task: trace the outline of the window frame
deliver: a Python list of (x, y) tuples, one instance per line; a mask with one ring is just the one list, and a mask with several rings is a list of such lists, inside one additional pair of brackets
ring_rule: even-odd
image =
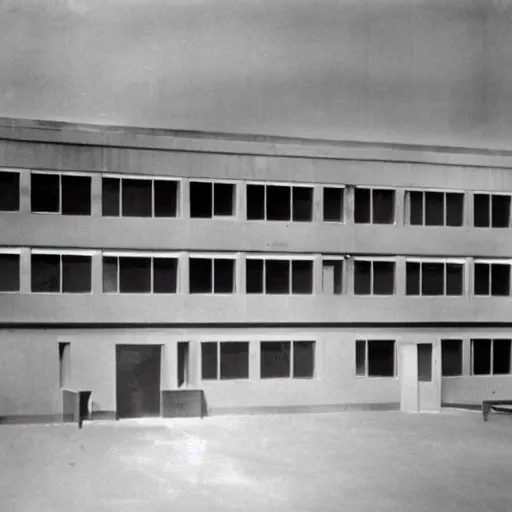
[[(354, 345), (354, 370), (356, 379), (382, 379), (389, 380), (393, 379), (396, 380), (399, 378), (398, 357), (398, 343), (396, 339), (384, 338), (356, 338)], [(384, 342), (387, 341), (393, 341), (393, 376), (379, 376), (369, 375), (369, 342)], [(364, 342), (365, 351), (364, 370), (364, 375), (357, 374), (357, 346), (358, 342)]]
[[(471, 227), (478, 229), (508, 229), (512, 227), (512, 193), (489, 191), (477, 191), (471, 191), (473, 198), (472, 211), (473, 219)], [(508, 226), (502, 227), (493, 227), (493, 206), (494, 196), (505, 196), (510, 198), (509, 211), (509, 215)], [(488, 213), (489, 217), (489, 226), (475, 226), (475, 195), (484, 195), (489, 196), (489, 209)]]
[(0, 250), (0, 256), (5, 254), (10, 255), (18, 255), (18, 278), (19, 286), (18, 290), (9, 290), (1, 291), (0, 289), (0, 294), (4, 295), (5, 294), (19, 294), (22, 292), (21, 273), (22, 275), (21, 269), (22, 263), (21, 259), (22, 249), (18, 248), (2, 247)]
[[(443, 338), (440, 340), (441, 348), (441, 378), (443, 379), (460, 378), (465, 376), (464, 364), (465, 358), (465, 352), (466, 352), (464, 340), (463, 338)], [(460, 342), (461, 350), (461, 369), (460, 374), (454, 375), (443, 375), (442, 361), (443, 361), (443, 341), (451, 342), (455, 341)]]
[[(238, 220), (238, 187), (240, 182), (236, 180), (213, 179), (197, 178), (190, 178), (188, 183), (189, 191), (189, 215), (190, 219), (209, 220), (207, 219), (230, 220)], [(211, 217), (192, 217), (190, 213), (191, 211), (191, 199), (190, 188), (192, 183), (208, 183), (212, 185), (211, 190)], [(228, 184), (234, 186), (233, 193), (233, 215), (215, 215), (215, 184)]]
[[(354, 201), (354, 205), (352, 215), (352, 223), (355, 225), (390, 226), (397, 226), (397, 206), (398, 192), (399, 188), (390, 186), (378, 185), (352, 185)], [(374, 190), (381, 190), (392, 191), (394, 196), (393, 209), (393, 223), (377, 223), (373, 221), (374, 205)], [(355, 197), (357, 189), (366, 190), (370, 190), (369, 218), (369, 222), (356, 222), (355, 213), (356, 210), (355, 205)]]
[[(18, 174), (18, 209), (14, 210), (0, 210), (0, 214), (21, 213), (21, 200), (22, 178), (22, 173), (25, 171), (32, 172), (26, 169), (8, 168), (2, 167), (0, 169), (0, 173), (4, 172), (9, 173), (14, 173)], [(9, 292), (4, 292), (7, 293)]]
[[(478, 378), (481, 377), (487, 378), (492, 377), (512, 377), (512, 338), (491, 338), (478, 337), (470, 339), (470, 355), (469, 376)], [(489, 364), (490, 369), (489, 373), (485, 374), (475, 374), (474, 371), (475, 356), (474, 355), (474, 341), (478, 340), (486, 340), (490, 341), (490, 351), (489, 355), (490, 359)], [(496, 341), (510, 341), (509, 368), (509, 373), (494, 373), (494, 345)]]
[[(473, 297), (490, 297), (506, 299), (512, 297), (512, 259), (505, 258), (501, 259), (495, 258), (496, 259), (488, 258), (474, 258), (473, 263), (473, 271), (472, 275), (473, 283)], [(501, 265), (509, 265), (509, 293), (506, 295), (500, 295), (492, 294), (492, 264)], [(476, 268), (476, 264), (484, 264), (489, 266), (489, 272), (488, 276), (489, 280), (489, 294), (477, 294), (475, 288), (476, 278), (475, 280)]]
[[(466, 226), (466, 211), (468, 207), (467, 202), (467, 191), (465, 190), (444, 189), (407, 187), (405, 189), (405, 224), (412, 227), (449, 228), (462, 228)], [(426, 224), (426, 205), (425, 194), (428, 193), (443, 193), (443, 224), (441, 225)], [(447, 194), (462, 194), (462, 224), (459, 226), (451, 226), (447, 224)], [(410, 192), (418, 193), (422, 193), (422, 224), (411, 224), (411, 213), (412, 212)]]
[[(201, 370), (200, 375), (200, 380), (203, 382), (245, 382), (253, 380), (251, 377), (251, 363), (250, 365), (251, 357), (251, 344), (250, 340), (237, 339), (231, 340), (209, 340), (205, 339), (200, 341), (201, 348), (200, 353), (200, 364), (199, 366)], [(242, 343), (247, 345), (247, 377), (227, 378), (222, 378), (221, 373), (221, 343)], [(202, 368), (203, 364), (203, 343), (216, 343), (216, 378), (203, 378)]]
[[(238, 290), (237, 275), (238, 270), (237, 265), (238, 260), (237, 254), (229, 253), (225, 254), (221, 253), (189, 253), (188, 255), (189, 259), (207, 259), (211, 260), (211, 292), (190, 292), (190, 287), (188, 295), (201, 296), (224, 296), (228, 297), (236, 294)], [(214, 260), (217, 259), (226, 259), (234, 261), (233, 270), (233, 291), (228, 293), (215, 293), (215, 269)], [(190, 266), (189, 264), (188, 280), (190, 285)]]
[[(321, 221), (328, 224), (346, 224), (345, 206), (346, 202), (346, 198), (347, 192), (346, 193), (347, 185), (329, 184), (321, 184)], [(324, 190), (327, 188), (336, 189), (342, 189), (341, 199), (342, 197), (341, 212), (341, 220), (325, 220), (325, 194)]]
[[(326, 253), (322, 254), (321, 263), (321, 270), (322, 274), (321, 279), (321, 294), (329, 297), (334, 296), (340, 296), (347, 295), (347, 288), (348, 284), (347, 273), (348, 271), (346, 262), (350, 256), (346, 255), (330, 255)], [(335, 293), (329, 294), (324, 291), (323, 283), (324, 279), (323, 278), (324, 264), (328, 262), (341, 262), (341, 293), (337, 294)]]
[[(291, 338), (289, 339), (265, 339), (259, 341), (259, 365), (258, 374), (259, 380), (268, 381), (286, 381), (291, 380), (308, 381), (317, 380), (318, 368), (317, 360), (318, 356), (317, 351), (317, 340), (313, 339), (301, 339)], [(272, 377), (262, 377), (261, 373), (262, 349), (262, 345), (265, 343), (286, 343), (290, 343), (290, 351), (289, 374), (288, 376)], [(313, 371), (311, 377), (294, 377), (294, 365), (295, 343), (310, 342), (313, 344)]]
[[(391, 297), (397, 295), (397, 262), (396, 258), (392, 257), (378, 256), (374, 257), (362, 256), (354, 256), (353, 259), (353, 295), (359, 297)], [(374, 267), (373, 262), (388, 262), (394, 264), (393, 283), (393, 293), (389, 294), (374, 294)], [(363, 261), (371, 263), (371, 292), (368, 294), (359, 294), (355, 293), (355, 263), (358, 261)]]

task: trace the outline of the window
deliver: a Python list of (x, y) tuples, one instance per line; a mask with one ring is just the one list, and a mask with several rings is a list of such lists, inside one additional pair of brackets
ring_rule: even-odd
[(455, 296), (459, 296), (463, 294), (464, 282), (463, 271), (464, 265), (462, 262), (450, 261), (406, 261), (406, 295), (412, 295), (435, 296), (440, 295)]
[(325, 259), (322, 263), (322, 292), (325, 294), (332, 295), (334, 294), (339, 295), (343, 293), (343, 260), (331, 260)]
[(117, 177), (103, 176), (102, 181), (102, 216), (109, 216), (175, 218), (178, 214), (179, 189), (177, 180), (171, 179), (136, 177)]
[(112, 255), (104, 254), (103, 259), (103, 293), (156, 294), (177, 294), (178, 272), (178, 258), (167, 255), (149, 256), (142, 253), (138, 255)]
[(463, 344), (462, 340), (450, 340), (441, 340), (442, 358), (442, 376), (446, 377), (453, 376), (458, 376), (462, 375), (463, 353)]
[(313, 187), (302, 186), (252, 184), (247, 184), (247, 220), (289, 221), (310, 222), (313, 218)]
[(417, 356), (418, 378), (419, 382), (432, 382), (432, 344), (428, 343), (422, 343), (417, 345)]
[(314, 375), (314, 365), (315, 341), (271, 341), (260, 343), (260, 378), (312, 378)]
[(189, 261), (189, 286), (190, 293), (197, 294), (231, 294), (235, 292), (235, 258), (211, 257), (200, 257), (192, 256)]
[(510, 204), (511, 196), (499, 194), (490, 194), (476, 193), (474, 196), (474, 227), (482, 227), (505, 228), (510, 226)]
[(395, 262), (391, 261), (377, 260), (356, 260), (354, 262), (354, 293), (357, 295), (393, 295), (395, 292)]
[(246, 258), (246, 293), (251, 294), (312, 294), (313, 290), (313, 261), (304, 259), (272, 259)]
[(474, 265), (474, 291), (475, 295), (484, 296), (510, 296), (510, 264), (506, 263), (490, 262), (476, 261)]
[(91, 215), (91, 176), (31, 172), (31, 211), (34, 213), (59, 213), (63, 215), (80, 215), (87, 216)]
[(0, 170), (0, 211), (7, 212), (12, 212), (19, 211), (20, 205), (20, 176), (19, 172)]
[(356, 187), (354, 195), (354, 223), (361, 223), (386, 224), (394, 224), (395, 220), (395, 191), (391, 189), (373, 189)]
[(17, 253), (0, 253), (0, 292), (16, 292), (20, 291), (20, 255)]
[(344, 200), (344, 189), (340, 187), (331, 187), (323, 186), (323, 220), (326, 222), (343, 222), (344, 218), (343, 216)]
[(356, 376), (367, 377), (395, 377), (395, 340), (356, 340)]
[(472, 375), (495, 375), (510, 374), (511, 366), (511, 339), (471, 339), (471, 345), (472, 349), (471, 366)]
[(235, 195), (235, 184), (229, 183), (220, 183), (202, 182), (190, 181), (190, 217), (196, 218), (231, 217), (235, 215), (235, 206), (236, 202)]
[(31, 256), (31, 286), (32, 292), (53, 293), (91, 293), (91, 256), (82, 254), (62, 254), (37, 252), (33, 252)]
[(234, 342), (201, 342), (202, 369), (202, 380), (208, 380), (213, 379), (217, 380), (242, 379), (249, 379), (249, 343), (236, 341)]
[(429, 226), (462, 226), (464, 213), (464, 193), (428, 191), (409, 191), (405, 194), (408, 199), (409, 213), (409, 222), (412, 225)]

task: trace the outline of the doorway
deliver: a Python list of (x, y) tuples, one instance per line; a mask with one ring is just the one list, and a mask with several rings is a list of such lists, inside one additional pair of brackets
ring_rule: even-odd
[(161, 357), (161, 345), (116, 345), (116, 383), (117, 415), (118, 419), (125, 418), (160, 416), (160, 379)]
[(189, 379), (189, 342), (178, 342), (177, 351), (177, 362), (178, 366), (177, 370), (178, 382), (178, 388), (186, 387)]

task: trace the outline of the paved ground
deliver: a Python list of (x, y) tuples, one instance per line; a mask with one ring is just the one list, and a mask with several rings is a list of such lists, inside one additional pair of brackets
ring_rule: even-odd
[(493, 414), (485, 425), (480, 414), (460, 411), (445, 411), (436, 415), (403, 415), (397, 412), (354, 412), (335, 414), (228, 417), (217, 417), (200, 420), (164, 420), (86, 423), (82, 431), (73, 425), (0, 426), (0, 511), (5, 512), (104, 512), (233, 511), (266, 511), (429, 512), (509, 512), (512, 508), (512, 416)]

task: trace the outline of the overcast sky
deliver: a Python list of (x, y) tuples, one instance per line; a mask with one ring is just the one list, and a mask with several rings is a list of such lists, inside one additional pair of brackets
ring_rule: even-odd
[(512, 148), (512, 0), (0, 0), (0, 116), (130, 125), (342, 139), (355, 139)]

